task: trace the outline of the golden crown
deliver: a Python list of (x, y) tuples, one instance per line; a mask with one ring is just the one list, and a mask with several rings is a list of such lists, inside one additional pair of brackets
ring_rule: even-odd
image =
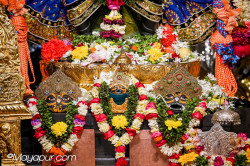
[(81, 91), (77, 83), (76, 83), (69, 77), (65, 75), (62, 71), (58, 70), (55, 72), (39, 85), (40, 86), (36, 89), (35, 94), (36, 95), (38, 99), (43, 99), (47, 98), (47, 96), (54, 93), (55, 94), (67, 94), (74, 100), (81, 96)]
[(172, 94), (176, 92), (180, 92), (184, 94), (189, 98), (194, 98), (194, 97), (198, 98), (202, 91), (202, 87), (198, 84), (198, 82), (195, 77), (194, 77), (184, 68), (180, 65), (178, 65), (171, 71), (164, 76), (160, 81), (155, 84), (154, 88), (154, 92), (155, 94), (159, 94), (164, 97), (168, 94)]

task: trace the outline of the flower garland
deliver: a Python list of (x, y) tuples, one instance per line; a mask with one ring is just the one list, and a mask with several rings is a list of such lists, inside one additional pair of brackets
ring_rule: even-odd
[[(128, 109), (125, 113), (125, 115), (120, 115), (112, 117), (112, 113), (109, 102), (108, 104), (109, 98), (107, 95), (107, 88), (109, 84), (114, 73), (112, 72), (108, 73), (102, 72), (100, 75), (100, 79), (95, 80), (95, 83), (91, 93), (94, 98), (90, 102), (90, 107), (93, 114), (97, 122), (100, 132), (104, 133), (104, 139), (109, 140), (115, 147), (116, 156), (115, 154), (116, 162), (116, 166), (122, 166), (129, 165), (125, 158), (125, 146), (129, 144), (132, 140), (136, 134), (140, 132), (140, 128), (145, 117), (145, 115), (147, 119), (148, 114), (144, 114), (146, 107), (148, 103), (147, 93), (145, 89), (144, 85), (131, 75), (131, 80), (130, 78), (131, 83), (129, 89), (129, 93), (132, 93), (132, 96), (129, 97)], [(139, 94), (139, 99), (133, 97), (133, 94)]]
[(172, 163), (176, 166), (184, 165), (191, 166), (195, 165), (200, 166), (245, 166), (249, 165), (250, 161), (250, 139), (248, 138), (247, 137), (245, 133), (239, 133), (236, 139), (235, 140), (235, 148), (230, 154), (228, 157), (221, 155), (214, 155), (210, 156), (204, 151), (204, 147), (201, 143), (197, 137), (198, 133), (203, 132), (199, 129), (194, 129), (189, 131), (187, 135), (187, 139), (188, 140), (184, 141), (189, 143), (191, 148), (187, 149), (185, 154), (176, 156), (176, 159), (172, 160)]
[(75, 144), (78, 140), (85, 124), (85, 117), (88, 111), (88, 103), (84, 101), (78, 101), (77, 106), (73, 103), (69, 105), (66, 114), (66, 123), (62, 122), (58, 122), (53, 125), (51, 113), (46, 105), (45, 100), (39, 100), (34, 96), (28, 99), (27, 106), (28, 110), (32, 113), (32, 119), (31, 123), (36, 132), (35, 133), (34, 137), (36, 137), (42, 146), (45, 151), (56, 156), (63, 156), (66, 152), (70, 152)]
[(155, 101), (152, 101), (147, 105), (146, 112), (154, 112), (155, 116), (147, 118), (152, 135), (152, 137), (156, 143), (156, 146), (159, 147), (161, 152), (165, 155), (169, 156), (170, 160), (170, 166), (173, 160), (181, 155), (179, 154), (183, 148), (190, 148), (188, 143), (184, 143), (187, 138), (187, 132), (193, 130), (193, 127), (198, 126), (202, 120), (202, 119), (206, 114), (205, 109), (206, 111), (206, 102), (194, 99), (193, 99), (186, 105), (185, 109), (182, 113), (182, 117), (177, 114), (174, 115), (173, 111), (167, 109), (164, 101), (160, 98)]

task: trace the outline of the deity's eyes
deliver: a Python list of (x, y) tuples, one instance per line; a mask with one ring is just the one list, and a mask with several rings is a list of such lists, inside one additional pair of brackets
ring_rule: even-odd
[(72, 99), (67, 95), (63, 95), (62, 98), (63, 101), (66, 102), (70, 101)]
[(180, 98), (180, 100), (184, 101), (188, 100), (187, 99), (186, 95), (181, 95)]
[(167, 100), (171, 100), (175, 98), (174, 97), (172, 94), (167, 94), (166, 97)]
[(52, 95), (49, 95), (46, 100), (48, 101), (46, 102), (55, 102), (56, 98)]

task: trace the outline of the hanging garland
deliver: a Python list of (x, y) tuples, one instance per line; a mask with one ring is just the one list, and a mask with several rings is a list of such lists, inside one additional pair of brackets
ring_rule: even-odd
[[(36, 132), (35, 133), (34, 137), (36, 137), (42, 146), (45, 151), (56, 156), (65, 156), (66, 152), (70, 152), (75, 144), (79, 139), (78, 139), (82, 131), (85, 124), (85, 117), (88, 111), (87, 112), (88, 107), (88, 103), (84, 101), (78, 101), (77, 105), (73, 102), (69, 104), (66, 113), (66, 122), (58, 122), (54, 124), (52, 120), (52, 115), (47, 106), (45, 100), (39, 100), (34, 96), (28, 99), (27, 106), (28, 110), (32, 113), (32, 119), (31, 123)], [(52, 164), (54, 160), (58, 160), (60, 158), (53, 158)], [(65, 161), (61, 163), (66, 164)]]
[(184, 111), (183, 110), (182, 115), (176, 114), (172, 111), (167, 108), (163, 99), (158, 99), (155, 101), (150, 102), (147, 106), (146, 112), (156, 112), (157, 116), (148, 118), (148, 123), (152, 133), (152, 137), (156, 143), (156, 146), (159, 147), (161, 152), (165, 155), (169, 156), (170, 161), (169, 165), (171, 165), (173, 159), (179, 158), (181, 151), (185, 148), (189, 148), (190, 144), (185, 142), (187, 138), (187, 131), (195, 130), (193, 128), (199, 125), (202, 119), (206, 114), (205, 109), (206, 111), (206, 103), (204, 100), (200, 102), (194, 98), (190, 101), (187, 104)]
[(91, 93), (94, 98), (89, 103), (91, 110), (97, 122), (100, 132), (104, 133), (104, 139), (109, 140), (115, 147), (116, 156), (115, 154), (116, 162), (116, 166), (124, 166), (129, 165), (125, 158), (125, 146), (129, 144), (132, 140), (136, 134), (140, 132), (140, 128), (145, 117), (144, 113), (148, 103), (148, 99), (146, 91), (144, 85), (131, 75), (129, 76), (132, 77), (131, 82), (133, 82), (129, 85), (128, 92), (129, 95), (128, 100), (128, 104), (127, 110), (124, 115), (119, 115), (113, 116), (113, 115), (109, 101), (110, 97), (109, 96), (109, 87), (108, 85), (114, 73), (108, 73), (108, 81), (102, 76), (102, 72), (100, 78), (103, 80), (96, 80), (93, 88)]

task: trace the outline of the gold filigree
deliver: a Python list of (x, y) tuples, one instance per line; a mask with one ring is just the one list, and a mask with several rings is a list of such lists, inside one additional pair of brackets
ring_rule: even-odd
[(163, 14), (162, 7), (161, 5), (157, 4), (154, 3), (148, 0), (140, 0), (136, 2), (136, 3), (149, 12), (156, 15), (161, 15)]
[(124, 103), (120, 105), (118, 105), (114, 102), (113, 98), (110, 98), (110, 101), (109, 101), (111, 105), (112, 109), (112, 112), (115, 113), (120, 113), (124, 114), (127, 109), (127, 105), (128, 99), (126, 98)]
[(209, 131), (200, 133), (199, 132), (198, 136), (201, 142), (204, 146), (204, 151), (208, 153), (209, 156), (216, 155), (221, 155), (228, 156), (231, 151), (235, 150), (235, 139), (237, 138), (237, 134), (232, 132), (225, 132), (219, 123), (216, 123)]
[[(91, 64), (87, 66), (81, 66), (80, 64), (76, 64), (59, 62), (50, 62), (40, 61), (40, 66), (41, 72), (43, 76), (43, 80), (54, 72), (58, 69), (62, 71), (68, 76), (72, 78), (72, 80), (78, 83), (80, 87), (90, 90), (94, 83), (94, 77), (99, 77), (101, 72), (115, 71), (118, 67), (120, 72), (126, 72), (134, 76), (141, 82), (145, 84), (150, 84), (161, 79), (163, 77), (174, 68), (177, 64), (161, 65), (138, 65), (128, 64), (124, 65), (118, 64)], [(200, 61), (196, 61), (189, 63), (180, 63), (183, 67), (196, 77), (199, 75), (200, 69)]]
[(74, 25), (76, 27), (80, 25), (86, 21), (95, 11), (99, 9), (99, 7), (103, 4), (99, 3), (95, 3), (93, 4), (85, 10), (82, 14), (82, 15), (75, 19), (70, 21), (72, 25)]
[(184, 68), (180, 65), (178, 66), (177, 66), (171, 71), (166, 74), (160, 81), (155, 84), (154, 88), (154, 92), (155, 94), (159, 94), (164, 97), (168, 95), (168, 94), (172, 94), (178, 92), (185, 94), (188, 98), (194, 98), (194, 97), (198, 98), (202, 91), (202, 89), (195, 77), (194, 77)]
[(161, 19), (161, 17), (155, 14), (153, 14), (149, 12), (142, 7), (136, 3), (131, 3), (126, 5), (128, 5), (128, 6), (136, 12), (143, 16), (144, 17), (145, 17), (151, 21), (154, 22), (159, 22)]
[(81, 96), (81, 92), (79, 88), (78, 87), (77, 83), (76, 83), (69, 77), (65, 75), (62, 71), (58, 70), (57, 71), (53, 73), (53, 74), (40, 84), (38, 88), (36, 89), (35, 93), (38, 99), (44, 99), (48, 96), (52, 94), (68, 94), (74, 100)]

